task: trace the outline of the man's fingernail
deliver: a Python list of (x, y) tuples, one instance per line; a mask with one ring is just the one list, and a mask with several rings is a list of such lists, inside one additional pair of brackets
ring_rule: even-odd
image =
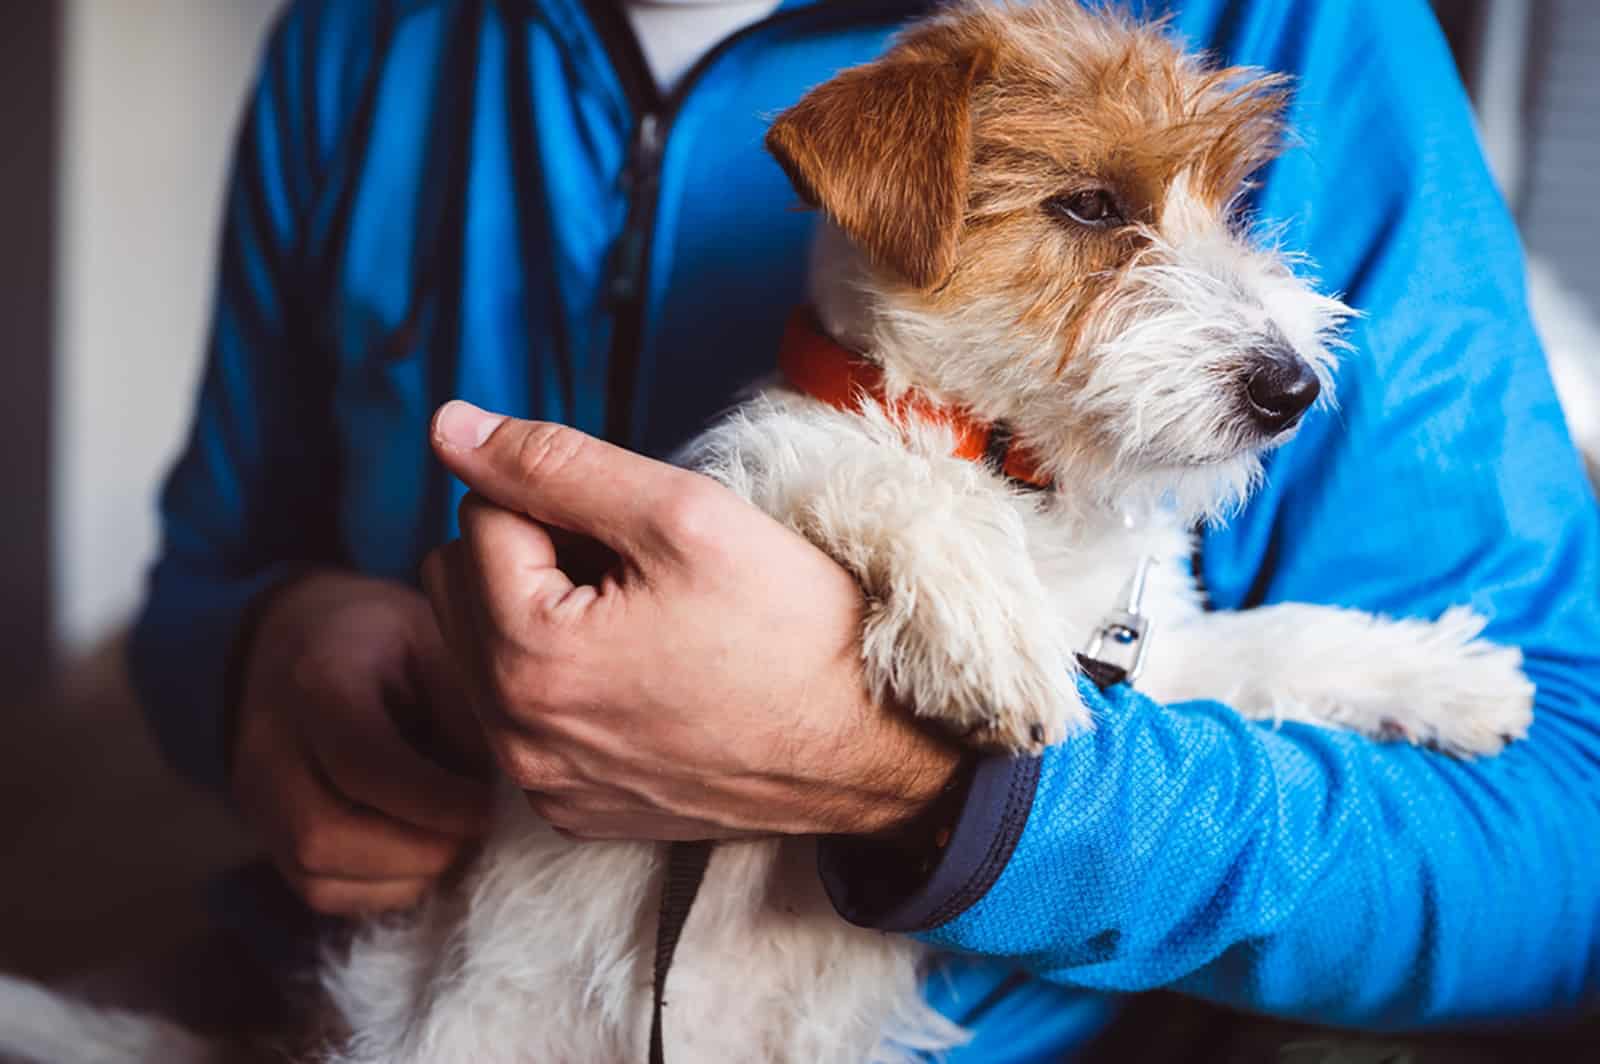
[(505, 419), (503, 415), (492, 414), (464, 401), (452, 400), (440, 409), (435, 420), (435, 435), (443, 442), (456, 449), (469, 450), (478, 448)]

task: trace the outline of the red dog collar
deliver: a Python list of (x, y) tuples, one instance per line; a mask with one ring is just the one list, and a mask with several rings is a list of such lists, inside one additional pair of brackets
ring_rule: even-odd
[(953, 454), (969, 461), (987, 461), (1010, 479), (1035, 488), (1047, 489), (1053, 486), (1022, 447), (1012, 445), (1010, 433), (1003, 424), (982, 422), (960, 411), (938, 405), (920, 392), (910, 391), (891, 403), (887, 398), (881, 367), (834, 341), (821, 330), (811, 307), (799, 307), (789, 318), (779, 354), (779, 366), (790, 387), (840, 410), (858, 411), (864, 398), (874, 400), (901, 420), (912, 418), (950, 426), (957, 441)]

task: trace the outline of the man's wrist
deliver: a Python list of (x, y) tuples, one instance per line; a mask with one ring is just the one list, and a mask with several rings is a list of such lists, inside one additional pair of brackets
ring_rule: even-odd
[(881, 715), (882, 731), (865, 745), (873, 755), (865, 767), (854, 805), (846, 821), (826, 833), (862, 837), (886, 842), (922, 836), (936, 807), (948, 806), (952, 790), (961, 778), (965, 760), (962, 751), (951, 743), (930, 734), (895, 710), (875, 709)]

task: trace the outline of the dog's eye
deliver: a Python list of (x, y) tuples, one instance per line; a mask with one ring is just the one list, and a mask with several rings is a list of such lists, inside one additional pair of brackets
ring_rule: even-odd
[(1045, 202), (1046, 209), (1056, 216), (1089, 228), (1103, 228), (1121, 223), (1125, 221), (1112, 194), (1102, 187), (1053, 197)]

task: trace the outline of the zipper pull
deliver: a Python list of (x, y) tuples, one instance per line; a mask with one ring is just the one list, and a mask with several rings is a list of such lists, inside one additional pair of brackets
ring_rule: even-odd
[(658, 114), (651, 112), (641, 115), (632, 148), (634, 175), (653, 173), (657, 166), (661, 152), (660, 121)]
[(647, 234), (645, 200), (652, 195), (659, 177), (658, 170), (661, 153), (659, 117), (653, 113), (641, 114), (622, 175), (623, 190), (629, 201), (627, 217), (613, 253), (608, 296), (613, 306), (626, 305), (639, 298), (645, 265), (644, 256)]

